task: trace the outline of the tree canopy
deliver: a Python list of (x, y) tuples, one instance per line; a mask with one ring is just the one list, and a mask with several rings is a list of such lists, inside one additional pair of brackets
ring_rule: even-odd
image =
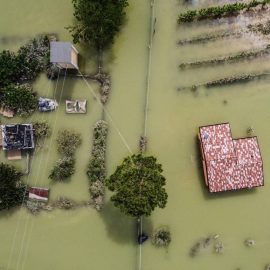
[(14, 167), (3, 163), (0, 163), (0, 210), (8, 209), (21, 204), (23, 201), (26, 186), (22, 183), (20, 179), (22, 175), (21, 173), (17, 171)]
[(76, 21), (74, 25), (68, 28), (72, 34), (75, 43), (82, 42), (88, 43), (97, 49), (103, 49), (113, 43), (114, 36), (120, 31), (120, 28), (123, 23), (125, 17), (125, 13), (124, 9), (128, 4), (128, 0), (72, 0), (75, 9), (74, 14)]
[(149, 156), (144, 156), (139, 154), (137, 155), (133, 155), (124, 159), (123, 163), (117, 167), (116, 171), (107, 179), (106, 183), (108, 188), (114, 193), (111, 197), (111, 201), (125, 214), (133, 217), (150, 216), (151, 212), (157, 207), (162, 208), (166, 206), (168, 196), (164, 188), (166, 180), (162, 173), (162, 168), (161, 164), (158, 164), (156, 158)]

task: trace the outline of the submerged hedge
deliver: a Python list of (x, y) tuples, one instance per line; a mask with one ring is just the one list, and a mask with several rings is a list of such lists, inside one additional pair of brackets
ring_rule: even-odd
[(104, 187), (106, 175), (105, 157), (106, 151), (106, 142), (108, 130), (108, 125), (106, 121), (100, 120), (95, 124), (94, 128), (93, 141), (93, 145), (91, 154), (91, 158), (89, 163), (87, 173), (89, 180), (90, 187), (89, 188), (91, 199), (94, 204), (94, 206), (97, 210), (101, 210), (104, 202), (104, 191), (105, 187)]
[(188, 68), (205, 66), (209, 65), (213, 66), (214, 65), (222, 64), (226, 63), (239, 61), (248, 59), (262, 56), (267, 55), (270, 53), (270, 45), (267, 45), (267, 46), (261, 49), (244, 51), (234, 54), (226, 56), (219, 57), (210, 59), (194, 61), (195, 62), (183, 62), (178, 66), (182, 69)]
[(270, 0), (253, 0), (248, 3), (240, 3), (226, 4), (222, 6), (217, 6), (199, 9), (197, 10), (189, 10), (185, 12), (179, 14), (178, 21), (179, 24), (185, 22), (191, 22), (196, 20), (215, 19), (228, 16), (237, 15), (238, 15), (240, 11), (246, 8), (248, 9), (251, 8), (255, 7), (259, 5), (265, 5), (269, 3), (270, 3)]

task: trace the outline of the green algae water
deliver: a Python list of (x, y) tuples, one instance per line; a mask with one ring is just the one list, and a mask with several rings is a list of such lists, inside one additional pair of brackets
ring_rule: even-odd
[[(268, 57), (211, 67), (182, 70), (178, 68), (179, 63), (221, 56), (257, 47), (261, 44), (258, 40), (245, 37), (238, 39), (226, 39), (204, 44), (189, 45), (181, 47), (177, 45), (177, 40), (230, 27), (239, 22), (215, 24), (204, 22), (181, 26), (176, 26), (177, 14), (188, 7), (176, 1), (156, 0), (153, 9), (156, 20), (149, 77), (150, 84), (147, 129), (148, 153), (155, 155), (162, 164), (167, 181), (168, 203), (165, 209), (156, 210), (150, 218), (144, 219), (144, 230), (149, 234), (157, 227), (165, 225), (171, 229), (172, 242), (167, 250), (154, 248), (148, 240), (142, 247), (142, 270), (184, 269), (193, 270), (197, 269), (244, 270), (263, 269), (270, 260), (269, 254), (270, 244), (269, 215), (270, 193), (268, 186), (269, 164), (270, 100), (269, 79), (265, 78), (248, 83), (208, 89), (199, 89), (195, 92), (176, 90), (181, 86), (188, 86), (224, 77), (248, 73), (268, 72), (270, 66)], [(23, 209), (0, 214), (0, 235), (1, 239), (0, 266), (4, 269), (102, 269), (139, 270), (138, 250), (135, 237), (136, 230), (134, 220), (124, 217), (108, 203), (101, 214), (90, 208), (80, 210), (44, 212), (37, 216), (33, 216)], [(88, 185), (85, 173), (90, 154), (93, 124), (101, 118), (102, 110), (85, 83), (79, 79), (62, 79), (57, 82), (49, 82), (43, 74), (35, 83), (34, 87), (41, 96), (53, 97), (55, 92), (61, 107), (55, 112), (45, 114), (37, 113), (26, 119), (1, 119), (2, 122), (29, 122), (33, 119), (48, 120), (55, 132), (33, 156), (31, 174), (23, 180), (30, 184), (50, 187), (52, 199), (62, 195), (77, 200), (88, 200)], [(133, 152), (137, 152), (139, 137), (143, 133), (151, 6), (148, 0), (131, 0), (127, 13), (127, 22), (106, 59), (112, 78), (112, 88), (107, 108), (113, 119), (109, 129), (107, 159), (108, 173), (112, 172), (117, 164), (129, 153), (119, 135), (119, 130)], [(199, 126), (230, 121), (233, 137), (244, 137), (248, 127), (252, 126), (258, 138), (264, 163), (265, 186), (254, 190), (211, 195), (205, 189), (196, 137)], [(16, 0), (10, 1), (2, 0), (0, 15), (0, 49), (16, 49), (30, 38), (42, 32), (57, 33), (60, 40), (71, 40), (70, 34), (63, 28), (72, 23), (72, 3), (65, 0)], [(55, 140), (58, 130), (69, 128), (79, 131), (83, 138), (83, 143), (76, 153), (76, 172), (69, 182), (52, 184), (47, 176), (58, 157)], [(190, 257), (190, 249), (198, 240), (212, 234), (218, 234), (224, 245), (224, 254), (215, 254), (212, 245), (204, 249), (195, 257)], [(64, 99), (88, 99), (87, 115), (65, 115)], [(82, 56), (84, 69), (94, 71), (96, 58), (83, 48), (78, 47)], [(249, 237), (256, 241), (255, 247), (246, 248), (243, 241)], [(25, 169), (25, 159), (11, 163)], [(97, 93), (99, 86), (91, 83), (92, 90)], [(1, 150), (0, 161), (8, 161)], [(206, 1), (197, 1), (198, 5), (207, 5)]]

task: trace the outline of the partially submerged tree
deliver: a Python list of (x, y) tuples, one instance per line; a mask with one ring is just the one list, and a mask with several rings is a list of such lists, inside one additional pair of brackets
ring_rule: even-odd
[(78, 146), (81, 145), (82, 139), (81, 140), (81, 136), (79, 133), (69, 130), (63, 130), (59, 132), (57, 140), (57, 149), (60, 154), (67, 156), (73, 156)]
[(152, 236), (152, 243), (157, 247), (166, 247), (170, 244), (171, 240), (171, 235), (170, 231), (166, 228), (160, 228), (156, 230)]
[(17, 74), (20, 73), (20, 69), (17, 64), (17, 61), (16, 54), (7, 50), (3, 50), (5, 51), (0, 52), (0, 88), (4, 87), (16, 81), (17, 79)]
[(74, 41), (75, 43), (82, 42), (89, 44), (99, 50), (103, 50), (106, 47), (113, 43), (114, 36), (120, 31), (120, 28), (123, 23), (125, 17), (125, 13), (124, 9), (128, 4), (128, 0), (73, 0), (74, 10), (74, 16), (76, 20), (74, 26), (68, 27), (73, 36)]
[(162, 208), (166, 206), (168, 196), (164, 188), (166, 180), (162, 173), (162, 168), (161, 164), (158, 164), (156, 158), (151, 156), (147, 157), (140, 154), (139, 155), (135, 155), (125, 158), (123, 162), (110, 177), (106, 183), (109, 189), (114, 193), (111, 198), (111, 200), (114, 204), (117, 207), (125, 214), (133, 217), (150, 216), (151, 212), (157, 207)]
[(12, 52), (7, 50), (0, 52), (0, 88), (13, 84), (29, 82), (35, 80), (39, 73), (45, 70), (49, 64), (49, 40), (47, 36), (43, 35), (29, 41), (28, 43), (20, 47), (17, 53)]
[(37, 121), (33, 123), (34, 135), (36, 139), (37, 140), (44, 139), (50, 136), (52, 132), (51, 128), (48, 123), (49, 122), (43, 121)]
[(35, 91), (34, 93), (31, 86), (26, 84), (22, 85), (15, 85), (11, 84), (7, 86), (0, 90), (0, 105), (6, 108), (13, 110), (16, 114), (21, 115), (28, 115), (34, 112), (37, 107), (38, 103), (38, 101)]
[(12, 166), (2, 163), (0, 163), (0, 210), (9, 209), (18, 205), (22, 204), (25, 193), (26, 186), (22, 183), (20, 177), (21, 179), (22, 174), (19, 172)]

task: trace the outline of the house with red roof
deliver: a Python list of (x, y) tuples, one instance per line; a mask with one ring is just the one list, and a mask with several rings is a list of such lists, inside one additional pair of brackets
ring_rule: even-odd
[(246, 189), (244, 188), (250, 189), (255, 187), (264, 186), (263, 164), (258, 141), (256, 136), (247, 138), (233, 139), (229, 123), (223, 123), (225, 124), (220, 124), (205, 126), (199, 128), (199, 137), (205, 181), (208, 188), (211, 193), (233, 190)]

